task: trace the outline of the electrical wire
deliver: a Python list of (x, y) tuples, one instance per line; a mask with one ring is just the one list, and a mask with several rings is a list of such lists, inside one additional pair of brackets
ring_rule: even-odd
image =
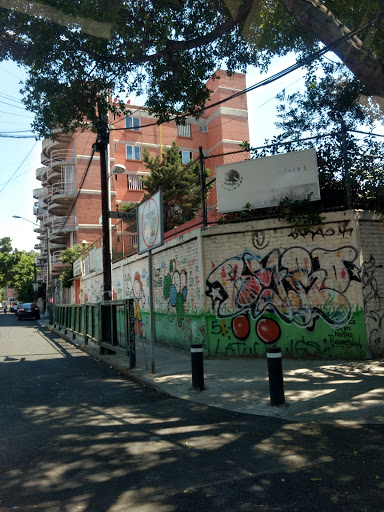
[(36, 141), (34, 145), (31, 148), (23, 160), (11, 176), (5, 183), (1, 189), (0, 190), (0, 195), (6, 187), (12, 180), (16, 174), (33, 151), (35, 148), (38, 141)]

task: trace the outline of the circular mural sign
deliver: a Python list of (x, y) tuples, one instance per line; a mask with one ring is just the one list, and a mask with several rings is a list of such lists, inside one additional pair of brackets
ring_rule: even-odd
[(161, 190), (138, 207), (138, 216), (137, 214), (138, 224), (137, 228), (138, 232), (138, 254), (142, 253), (159, 246), (163, 244), (162, 199)]

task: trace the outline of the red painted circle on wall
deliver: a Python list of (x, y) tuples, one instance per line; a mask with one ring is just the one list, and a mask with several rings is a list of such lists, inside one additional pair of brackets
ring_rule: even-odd
[(280, 328), (278, 324), (275, 320), (267, 318), (261, 318), (257, 323), (256, 328), (256, 332), (259, 338), (265, 343), (273, 343), (279, 339), (281, 332)]
[(242, 340), (246, 339), (249, 335), (250, 331), (250, 324), (249, 319), (247, 315), (240, 315), (232, 319), (232, 330), (235, 337), (241, 340)]

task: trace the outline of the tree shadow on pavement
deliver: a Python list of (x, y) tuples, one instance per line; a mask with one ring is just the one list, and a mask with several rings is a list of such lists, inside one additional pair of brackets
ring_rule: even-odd
[(382, 511), (384, 434), (381, 425), (335, 425), (315, 423), (293, 423), (274, 418), (247, 415), (173, 398), (130, 382), (102, 362), (94, 360), (56, 338), (53, 344), (61, 348), (48, 359), (0, 363), (0, 433), (2, 441), (0, 451), (0, 512), (6, 512), (18, 508), (24, 512), (108, 512), (255, 511), (306, 511), (310, 508), (327, 511), (365, 510), (371, 512)]

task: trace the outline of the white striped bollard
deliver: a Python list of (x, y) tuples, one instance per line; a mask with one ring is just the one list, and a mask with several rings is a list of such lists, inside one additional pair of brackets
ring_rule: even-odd
[(203, 357), (203, 349), (202, 344), (191, 344), (191, 353), (192, 375), (192, 387), (194, 390), (198, 390), (202, 391), (204, 388), (204, 380)]
[(269, 380), (270, 398), (271, 406), (279, 406), (285, 404), (284, 387), (282, 368), (282, 356), (281, 349), (276, 347), (268, 347), (267, 350), (268, 372), (269, 376)]

